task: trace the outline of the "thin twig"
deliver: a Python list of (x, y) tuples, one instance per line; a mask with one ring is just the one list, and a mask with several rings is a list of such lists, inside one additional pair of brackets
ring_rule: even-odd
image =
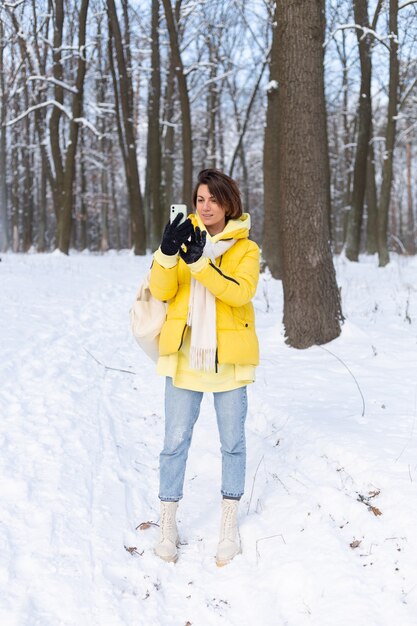
[(267, 540), (278, 537), (281, 537), (284, 544), (286, 544), (285, 540), (282, 534), (276, 534), (271, 536), (259, 538), (256, 542), (256, 550), (257, 564), (260, 556), (260, 554), (258, 548), (258, 544), (260, 541)]
[(262, 455), (255, 472), (253, 480), (251, 493), (248, 505), (247, 514), (248, 516), (250, 508), (253, 495), (256, 478), (260, 465), (264, 458), (264, 455)]
[(99, 360), (91, 353), (84, 347), (85, 350), (96, 362), (97, 363), (102, 366), (107, 370), (119, 371), (119, 372), (131, 374), (136, 375), (136, 372), (128, 370), (117, 368), (111, 367), (104, 364)]
[(319, 345), (318, 347), (323, 350), (327, 352), (336, 358), (348, 371), (352, 377), (359, 391), (360, 395), (362, 399), (362, 411), (361, 416), (363, 417), (365, 414), (365, 400), (363, 394), (356, 378), (350, 369), (342, 359), (338, 356), (326, 348), (323, 348), (325, 347)]

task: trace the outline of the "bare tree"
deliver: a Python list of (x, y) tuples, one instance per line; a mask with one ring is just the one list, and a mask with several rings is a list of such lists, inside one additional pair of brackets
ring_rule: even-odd
[[(178, 23), (175, 18), (171, 4), (171, 0), (163, 0), (163, 4), (167, 23), (172, 58), (177, 78), (181, 110), (182, 130), (183, 179), (182, 191), (183, 201), (187, 203), (191, 201), (192, 189), (193, 163), (192, 138), (191, 116), (190, 103), (186, 76), (184, 72), (184, 67), (181, 55), (178, 28)], [(181, 3), (181, 0), (177, 0), (178, 9)]]
[(411, 141), (406, 141), (406, 173), (407, 179), (406, 183), (407, 189), (407, 243), (408, 253), (412, 255), (416, 254), (415, 227), (415, 222), (413, 206), (412, 185), (412, 146)]
[(7, 215), (8, 208), (7, 203), (7, 188), (6, 184), (7, 168), (6, 126), (5, 128), (6, 114), (6, 103), (7, 105), (4, 57), (4, 52), (6, 44), (4, 26), (0, 13), (0, 252), (4, 252), (8, 249), (9, 245), (8, 224)]
[(77, 146), (79, 133), (79, 121), (82, 115), (83, 109), (84, 83), (87, 62), (85, 45), (86, 43), (86, 26), (89, 0), (82, 0), (79, 15), (79, 23), (78, 46), (79, 51), (75, 87), (72, 104), (72, 114), (70, 122), (69, 139), (66, 152), (62, 184), (62, 198), (58, 223), (57, 243), (60, 250), (68, 255), (70, 245), (72, 230), (72, 216), (74, 200), (74, 182), (75, 178)]
[(358, 131), (356, 147), (351, 205), (349, 216), (345, 254), (350, 261), (358, 261), (366, 184), (367, 176), (366, 177), (368, 152), (372, 115), (371, 92), (371, 36), (366, 32), (370, 30), (368, 14), (368, 0), (357, 0), (353, 3), (359, 51), (361, 74), (358, 109)]
[(379, 266), (385, 266), (389, 261), (388, 240), (388, 216), (391, 197), (391, 192), (393, 172), (394, 150), (396, 130), (396, 122), (398, 103), (399, 75), (398, 46), (398, 4), (397, 0), (390, 0), (389, 5), (390, 56), (389, 67), (389, 90), (388, 113), (385, 142), (385, 151), (382, 174), (382, 180), (379, 207), (378, 222), (378, 244)]
[[(109, 20), (110, 39), (114, 40), (118, 71), (118, 81), (116, 75), (112, 55), (112, 51), (110, 47), (110, 59), (117, 105), (120, 101), (121, 115), (118, 110), (119, 140), (124, 162), (128, 192), (134, 248), (135, 254), (146, 254), (146, 241), (145, 224), (138, 168), (136, 142), (133, 119), (133, 91), (131, 74), (127, 60), (128, 53), (124, 45), (117, 12), (114, 0), (107, 0), (107, 8)], [(129, 33), (127, 29), (123, 39), (129, 41)], [(122, 4), (126, 12), (127, 6), (127, 1), (123, 0)], [(125, 18), (125, 25), (126, 29), (128, 25)]]
[(273, 277), (282, 278), (281, 244), (279, 238), (279, 148), (278, 137), (279, 129), (278, 66), (277, 66), (279, 46), (276, 8), (272, 20), (272, 41), (269, 66), (269, 82), (267, 88), (267, 108), (264, 141), (263, 162), (264, 192), (264, 221), (262, 245), (263, 256)]
[(148, 128), (147, 151), (146, 180), (146, 196), (148, 219), (148, 228), (151, 248), (155, 249), (159, 243), (165, 222), (164, 217), (163, 204), (161, 200), (161, 187), (162, 177), (161, 167), (162, 163), (161, 144), (160, 112), (161, 90), (161, 62), (159, 44), (159, 18), (160, 0), (152, 0), (151, 27), (151, 77), (148, 98)]

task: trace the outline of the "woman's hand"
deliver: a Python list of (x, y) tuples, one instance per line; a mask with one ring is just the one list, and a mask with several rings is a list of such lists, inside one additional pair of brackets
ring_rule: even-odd
[(160, 247), (162, 253), (171, 256), (177, 254), (181, 245), (187, 241), (193, 231), (193, 227), (191, 222), (188, 218), (182, 224), (178, 225), (183, 216), (180, 212), (170, 224), (170, 222), (165, 226)]
[(179, 250), (179, 253), (182, 259), (188, 264), (194, 263), (202, 256), (206, 241), (207, 231), (202, 231), (197, 225), (196, 229), (191, 232), (191, 237), (189, 241), (185, 241), (186, 251), (181, 247)]

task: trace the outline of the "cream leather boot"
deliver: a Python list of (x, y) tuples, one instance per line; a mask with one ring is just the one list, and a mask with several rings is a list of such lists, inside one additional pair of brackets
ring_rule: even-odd
[(155, 554), (167, 562), (174, 562), (178, 559), (177, 547), (179, 543), (178, 533), (176, 523), (176, 513), (178, 505), (178, 502), (161, 501), (160, 528), (160, 539), (154, 549)]
[(224, 498), (222, 501), (222, 514), (220, 532), (220, 537), (216, 557), (216, 563), (219, 567), (228, 564), (241, 550), (239, 531), (237, 521), (237, 517), (239, 502), (239, 500), (236, 500)]

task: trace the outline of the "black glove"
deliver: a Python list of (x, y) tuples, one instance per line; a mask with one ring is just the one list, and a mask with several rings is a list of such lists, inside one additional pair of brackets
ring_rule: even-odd
[(180, 225), (178, 225), (183, 216), (180, 212), (170, 224), (170, 222), (165, 226), (160, 247), (163, 253), (171, 256), (177, 254), (182, 244), (189, 238), (193, 228), (191, 221), (187, 219)]
[(182, 259), (188, 264), (196, 262), (202, 255), (206, 241), (207, 231), (202, 231), (197, 225), (196, 229), (191, 232), (191, 236), (190, 241), (185, 241), (186, 248), (186, 252), (180, 247), (179, 253)]

